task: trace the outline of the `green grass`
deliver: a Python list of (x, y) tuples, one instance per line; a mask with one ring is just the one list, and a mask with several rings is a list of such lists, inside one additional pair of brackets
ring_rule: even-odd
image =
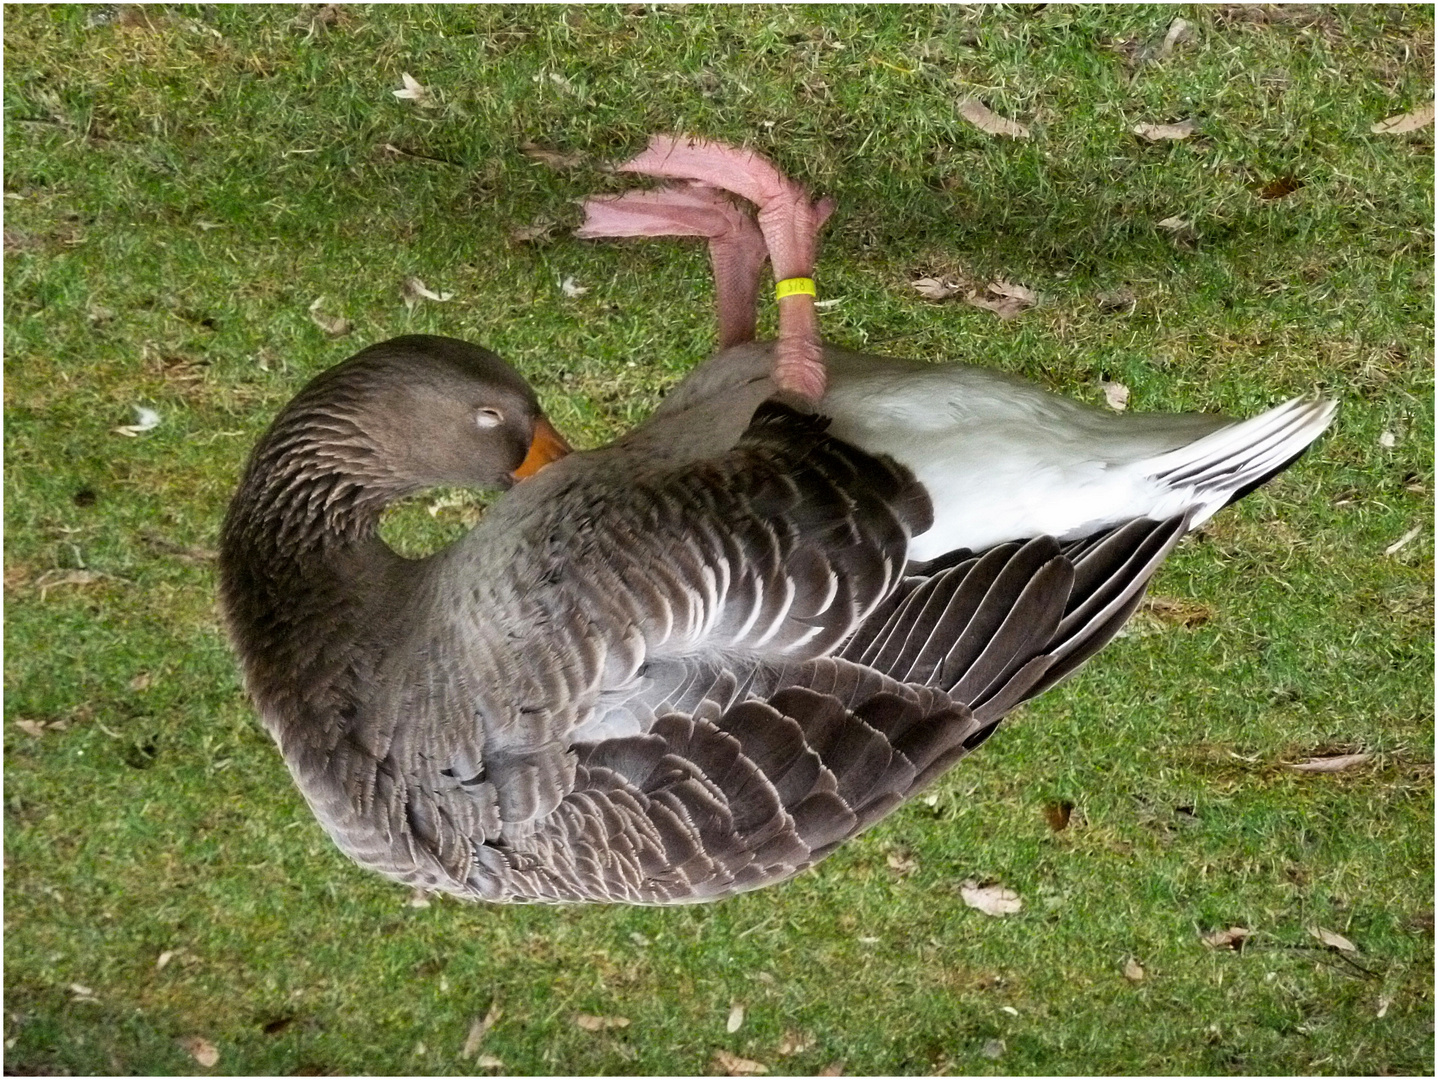
[[(103, 21), (90, 8), (6, 8), (5, 313), (5, 1056), (7, 1072), (182, 1073), (199, 1069), (181, 1041), (209, 1038), (224, 1072), (459, 1073), (469, 1024), (497, 1002), (504, 1012), (479, 1049), (524, 1073), (704, 1073), (721, 1047), (786, 1074), (841, 1062), (849, 1073), (1426, 1073), (1432, 1069), (1433, 131), (1377, 137), (1369, 124), (1432, 100), (1433, 14), (1427, 7), (1237, 8), (357, 8), (310, 34), (311, 9), (200, 6)], [(795, 882), (710, 906), (680, 910), (486, 908), (437, 898), (426, 908), (340, 857), (315, 824), (243, 696), (216, 617), (210, 548), (245, 454), (272, 415), (310, 376), (374, 340), (422, 330), (482, 341), (518, 365), (577, 444), (598, 444), (638, 421), (714, 343), (708, 264), (693, 244), (576, 242), (574, 198), (624, 184), (599, 170), (668, 129), (748, 142), (839, 203), (821, 260), (826, 337), (895, 354), (989, 364), (1092, 401), (1103, 375), (1132, 387), (1132, 409), (1251, 411), (1315, 387), (1343, 401), (1336, 427), (1295, 468), (1184, 543), (1153, 588), (1192, 606), (1196, 626), (1144, 619), (1073, 680), (1027, 708), (933, 791)], [(1010, 323), (971, 307), (925, 303), (906, 286), (920, 271), (1024, 282), (1044, 303)], [(415, 550), (461, 528), (461, 512), (415, 505), (390, 525), (396, 543)], [(954, 102), (971, 92), (1033, 128), (1028, 142), (992, 139), (958, 118)], [(1026, 900), (1019, 915), (993, 920), (962, 904), (959, 882), (998, 879)], [(1283, 763), (1349, 749), (1375, 756), (1341, 775), (1299, 775)], [(1148, 146), (1126, 132), (1135, 123), (1187, 119), (1200, 125), (1191, 141)], [(399, 286), (409, 274), (455, 296), (406, 313)], [(1254, 932), (1243, 953), (1205, 949), (1198, 934), (1236, 924)], [(1140, 62), (1181, 14), (1197, 37), (1165, 59)], [(318, 296), (355, 331), (328, 340), (306, 314)], [(1361, 949), (1352, 964), (1317, 945), (1311, 925), (1345, 934)], [(439, 95), (433, 110), (392, 97), (405, 71)], [(585, 158), (557, 171), (523, 154), (527, 140)], [(113, 434), (141, 403), (164, 421), (137, 439)], [(629, 1017), (630, 1027), (590, 1034), (572, 1023), (576, 1012)], [(1126, 285), (1137, 297), (1132, 315), (1102, 313), (1096, 297)], [(1042, 809), (1064, 799), (1077, 806), (1069, 829), (1051, 832)], [(516, 244), (511, 229), (553, 221), (550, 238)], [(815, 1041), (797, 1056), (776, 1052), (791, 1027)], [(1290, 174), (1304, 186), (1272, 201), (1260, 189)], [(737, 1034), (724, 1027), (734, 1000), (748, 1007)], [(1177, 214), (1193, 223), (1177, 237), (1155, 223)], [(1384, 548), (1417, 525), (1422, 534), (1392, 557)], [(590, 291), (570, 300), (557, 285), (570, 274)]]

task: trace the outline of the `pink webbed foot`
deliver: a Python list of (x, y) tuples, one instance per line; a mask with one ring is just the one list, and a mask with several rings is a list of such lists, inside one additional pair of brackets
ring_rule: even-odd
[[(621, 166), (620, 170), (667, 178), (692, 180), (739, 195), (758, 206), (758, 224), (767, 245), (776, 280), (813, 277), (819, 231), (834, 207), (831, 199), (812, 204), (804, 187), (782, 175), (767, 159), (757, 153), (709, 141), (655, 135), (644, 152)], [(799, 292), (779, 301), (779, 336), (774, 377), (779, 387), (815, 400), (823, 395), (826, 380), (813, 297)]]
[(707, 238), (716, 285), (720, 349), (754, 340), (758, 289), (763, 264), (769, 253), (754, 219), (715, 190), (699, 183), (585, 199), (586, 221), (574, 234), (581, 238), (637, 236), (697, 236)]

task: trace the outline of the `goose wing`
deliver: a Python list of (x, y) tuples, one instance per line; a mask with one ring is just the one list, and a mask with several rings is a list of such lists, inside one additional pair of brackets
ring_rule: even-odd
[[(711, 594), (701, 587), (666, 596), (670, 616), (629, 675), (604, 688), (566, 735), (526, 745), (492, 737), (474, 711), (485, 690), (470, 672), (416, 686), (391, 701), (389, 740), (347, 745), (348, 755), (333, 754), (328, 823), (350, 855), (401, 880), (489, 900), (604, 901), (665, 904), (700, 901), (780, 881), (811, 865), (913, 794), (985, 739), (1005, 712), (1071, 671), (1112, 636), (1136, 604), (1150, 575), (1184, 529), (1184, 518), (1134, 522), (1065, 547), (1046, 537), (981, 553), (958, 552), (865, 591), (817, 650), (786, 657), (784, 648), (673, 649), (674, 627), (689, 622), (725, 625), (725, 616), (681, 614)], [(750, 643), (766, 618), (763, 595), (734, 585), (724, 595), (739, 611), (724, 641)], [(432, 641), (437, 660), (446, 648), (466, 648), (474, 672), (486, 669), (468, 637)], [(777, 426), (793, 429), (795, 421), (779, 412)], [(535, 813), (513, 814), (526, 801)]]

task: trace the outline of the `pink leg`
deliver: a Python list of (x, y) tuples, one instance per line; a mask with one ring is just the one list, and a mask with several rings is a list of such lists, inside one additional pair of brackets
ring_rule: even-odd
[(760, 276), (768, 252), (762, 236), (752, 218), (712, 188), (698, 184), (624, 193), (617, 196), (598, 196), (583, 201), (587, 219), (574, 235), (583, 238), (674, 235), (707, 237), (716, 285), (720, 349), (753, 340), (755, 333), (757, 298)]
[[(714, 142), (669, 136), (653, 136), (647, 149), (619, 169), (655, 176), (696, 181), (740, 195), (759, 206), (758, 220), (777, 279), (813, 276), (819, 229), (834, 207), (830, 199), (811, 205), (806, 189), (786, 177), (761, 155)], [(779, 337), (774, 377), (778, 386), (816, 400), (823, 396), (826, 380), (813, 297), (797, 293), (779, 302)]]

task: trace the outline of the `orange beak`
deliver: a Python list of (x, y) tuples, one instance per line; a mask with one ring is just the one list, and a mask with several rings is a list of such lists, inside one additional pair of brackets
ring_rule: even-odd
[(517, 481), (527, 479), (540, 471), (546, 466), (570, 453), (571, 448), (564, 439), (542, 415), (535, 422), (531, 444), (527, 455), (524, 460), (510, 475)]

